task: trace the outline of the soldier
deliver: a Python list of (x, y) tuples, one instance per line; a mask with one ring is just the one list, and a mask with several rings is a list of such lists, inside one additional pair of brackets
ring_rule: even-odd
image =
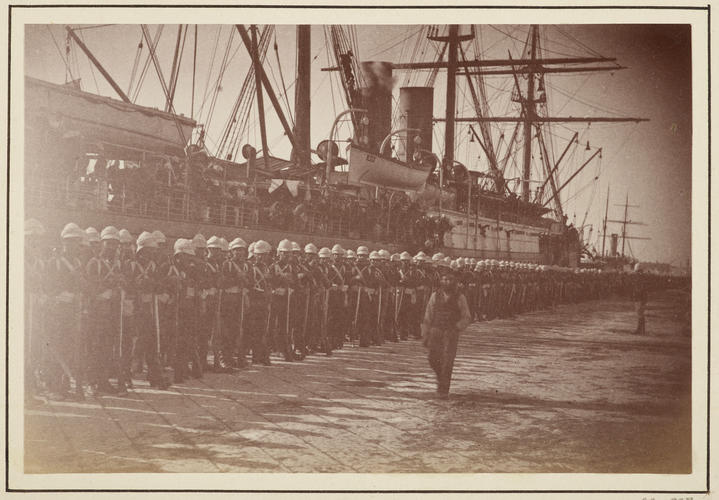
[(158, 304), (155, 293), (157, 286), (157, 266), (154, 260), (154, 253), (157, 249), (157, 244), (151, 233), (144, 231), (137, 237), (134, 259), (125, 262), (125, 272), (128, 294), (134, 300), (135, 318), (135, 326), (138, 336), (138, 347), (137, 351), (140, 355), (140, 366), (143, 359), (147, 365), (147, 379), (152, 387), (163, 389), (168, 388), (168, 381), (164, 378), (158, 355), (161, 351), (160, 340), (160, 328), (158, 312)]
[(370, 310), (370, 318), (372, 325), (370, 328), (370, 341), (371, 345), (382, 345), (385, 335), (384, 327), (385, 323), (384, 320), (386, 312), (387, 293), (385, 291), (389, 284), (384, 274), (382, 267), (382, 257), (380, 252), (372, 251), (370, 255), (369, 275), (368, 280), (369, 289), (374, 291), (375, 304)]
[[(221, 323), (219, 347), (215, 355), (215, 370), (222, 372), (231, 372), (238, 368), (244, 368), (247, 363), (245, 357), (246, 348), (245, 333), (245, 319), (249, 289), (249, 266), (247, 262), (247, 244), (243, 239), (238, 237), (229, 244), (230, 258), (222, 263), (221, 278), (222, 297), (221, 302)], [(236, 350), (239, 356), (236, 362), (233, 357)]]
[(429, 301), (422, 325), (424, 344), (429, 350), (428, 357), (429, 363), (437, 376), (437, 393), (440, 398), (444, 399), (448, 398), (454, 361), (456, 354), (459, 335), (468, 325), (471, 321), (470, 314), (466, 299), (458, 290), (456, 284), (456, 278), (444, 262), (441, 265), (442, 271), (440, 282), (440, 288), (433, 293)]
[(277, 261), (273, 264), (270, 278), (273, 290), (272, 313), (270, 320), (274, 349), (282, 352), (286, 362), (295, 360), (292, 318), (292, 301), (296, 286), (296, 270), (291, 261), (292, 246), (290, 241), (285, 239), (280, 242), (277, 248)]
[[(175, 350), (173, 360), (174, 382), (179, 383), (185, 380), (191, 372), (193, 376), (200, 378), (202, 374), (197, 366), (200, 362), (197, 350), (198, 296), (197, 290), (198, 284), (198, 271), (196, 266), (195, 251), (194, 246), (191, 240), (181, 238), (175, 241), (174, 254), (170, 265), (175, 268), (171, 274), (175, 276), (174, 285), (176, 296), (176, 320), (175, 327), (176, 335)], [(192, 371), (188, 370), (192, 363)]]
[(25, 282), (25, 340), (24, 345), (25, 405), (34, 405), (39, 402), (33, 397), (39, 393), (39, 384), (41, 372), (41, 357), (42, 347), (45, 342), (45, 312), (47, 305), (47, 292), (44, 278), (46, 274), (45, 263), (41, 255), (40, 238), (44, 235), (45, 230), (41, 223), (34, 219), (30, 219), (25, 222), (25, 245), (24, 260)]
[(357, 291), (356, 299), (354, 304), (353, 331), (353, 340), (358, 338), (360, 347), (368, 347), (373, 336), (372, 332), (376, 327), (377, 310), (376, 307), (376, 285), (373, 278), (373, 272), (369, 266), (369, 249), (365, 246), (360, 246), (357, 250), (357, 262), (351, 267), (352, 282)]
[(349, 289), (346, 267), (343, 261), (345, 253), (340, 244), (335, 244), (331, 251), (331, 260), (321, 254), (322, 259), (326, 259), (325, 273), (329, 281), (329, 287), (327, 299), (328, 304), (326, 310), (326, 328), (329, 339), (330, 348), (337, 349), (342, 348), (344, 340), (349, 333), (349, 299), (348, 295)]
[(87, 236), (87, 240), (89, 247), (89, 253), (87, 258), (96, 257), (98, 256), (101, 250), (100, 236), (97, 230), (93, 227), (89, 227), (84, 230)]
[(419, 286), (420, 278), (417, 271), (412, 267), (412, 256), (406, 251), (399, 255), (400, 265), (398, 272), (398, 287), (396, 311), (399, 338), (406, 341), (411, 335), (417, 339), (418, 333), (414, 331), (414, 325), (416, 321), (415, 316), (419, 316), (418, 299), (417, 287)]
[(135, 249), (133, 245), (134, 245), (134, 240), (131, 234), (128, 230), (123, 228), (119, 230), (118, 234), (120, 243), (119, 256), (120, 261), (123, 262), (131, 260), (134, 258)]
[(197, 343), (192, 351), (197, 353), (197, 358), (193, 365), (193, 377), (201, 377), (206, 369), (209, 344), (217, 318), (218, 283), (220, 267), (209, 260), (209, 253), (207, 247), (207, 241), (203, 235), (199, 233), (191, 239), (195, 250), (198, 284), (197, 296), (198, 318), (196, 336)]
[(270, 320), (272, 301), (272, 291), (269, 280), (270, 279), (271, 247), (266, 241), (260, 240), (256, 242), (252, 248), (251, 278), (250, 283), (251, 287), (249, 298), (249, 309), (247, 317), (248, 330), (252, 336), (252, 358), (253, 364), (261, 363), (266, 366), (270, 366), (269, 337)]
[[(84, 395), (82, 386), (86, 341), (82, 338), (83, 328), (81, 324), (82, 298), (81, 294), (86, 285), (83, 268), (79, 256), (81, 243), (86, 233), (74, 223), (68, 223), (61, 232), (62, 248), (54, 253), (47, 265), (49, 306), (48, 315), (48, 326), (46, 338), (45, 351), (46, 358), (43, 364), (47, 369), (46, 379), (52, 396), (62, 398), (68, 396), (83, 399)], [(71, 392), (70, 382), (75, 379), (75, 391)]]
[(331, 355), (333, 349), (341, 348), (344, 337), (344, 314), (346, 293), (341, 291), (344, 285), (344, 276), (332, 261), (332, 252), (328, 247), (323, 247), (318, 252), (318, 262), (317, 266), (322, 274), (322, 284), (319, 289), (319, 349), (324, 351), (326, 355)]
[[(125, 315), (123, 310), (124, 304), (121, 289), (124, 283), (121, 264), (117, 257), (119, 246), (118, 230), (113, 226), (103, 228), (101, 235), (102, 248), (99, 254), (91, 258), (86, 265), (86, 275), (88, 280), (90, 353), (91, 358), (90, 381), (95, 389), (100, 392), (113, 393), (126, 390), (127, 375), (124, 371), (125, 361), (130, 355), (124, 324)], [(113, 377), (117, 378), (118, 388), (113, 387), (108, 380)]]
[(171, 257), (171, 253), (165, 235), (159, 230), (152, 231), (152, 235), (157, 244), (157, 250), (155, 253), (156, 262), (159, 267), (169, 261)]

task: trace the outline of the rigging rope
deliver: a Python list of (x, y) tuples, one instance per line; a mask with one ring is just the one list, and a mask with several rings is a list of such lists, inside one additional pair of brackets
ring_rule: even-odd
[[(131, 98), (132, 102), (136, 102), (139, 96), (140, 91), (144, 82), (149, 66), (151, 62), (151, 52), (157, 47), (165, 25), (159, 25), (154, 38), (148, 45), (148, 54), (138, 81), (135, 90), (134, 94)], [(144, 38), (144, 32), (143, 35)]]
[(276, 58), (280, 79), (284, 93), (284, 98), (287, 110), (287, 114), (290, 120), (293, 129), (295, 126), (295, 122), (291, 107), (287, 96), (288, 88), (285, 83), (282, 70), (282, 66), (280, 62), (279, 54), (278, 45), (276, 37), (276, 31), (275, 29), (274, 42), (274, 50)]
[(127, 95), (131, 95), (131, 90), (135, 79), (143, 47), (143, 38), (141, 34), (136, 51), (136, 53), (132, 68), (129, 82), (126, 93)]
[(70, 81), (74, 79), (72, 75), (71, 69), (67, 59), (63, 55), (62, 51), (59, 46), (49, 25), (45, 25), (45, 26), (50, 34), (54, 44), (59, 54), (59, 55), (65, 66), (66, 71), (65, 80), (67, 84), (67, 79), (68, 73), (70, 77)]

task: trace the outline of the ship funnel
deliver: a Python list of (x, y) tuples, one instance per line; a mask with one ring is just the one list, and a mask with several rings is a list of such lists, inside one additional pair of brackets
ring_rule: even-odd
[[(400, 129), (417, 129), (421, 132), (402, 132), (398, 146), (398, 154), (400, 161), (411, 162), (417, 149), (432, 150), (433, 87), (401, 87), (399, 96)], [(421, 140), (418, 145), (415, 140), (417, 135)]]
[(367, 116), (369, 120), (368, 133), (368, 149), (374, 152), (379, 152), (379, 147), (383, 140), (391, 131), (392, 95), (393, 82), (392, 69), (392, 64), (388, 62), (364, 61), (361, 65), (363, 86), (358, 89), (358, 99), (353, 101), (361, 103), (358, 107), (368, 109)]

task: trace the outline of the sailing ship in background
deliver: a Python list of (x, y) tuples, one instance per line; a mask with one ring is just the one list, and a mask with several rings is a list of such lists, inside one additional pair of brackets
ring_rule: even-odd
[[(77, 78), (60, 85), (26, 77), (26, 212), (56, 229), (69, 220), (102, 226), (109, 218), (132, 231), (163, 226), (172, 237), (200, 232), (230, 237), (240, 226), (251, 238), (277, 241), (291, 233), (294, 240), (328, 244), (338, 241), (349, 248), (364, 244), (378, 247), (445, 252), (451, 255), (576, 266), (586, 248), (579, 229), (569, 225), (561, 195), (590, 163), (601, 158), (602, 150), (586, 143), (586, 159), (560, 182), (563, 163), (580, 145), (578, 131), (560, 145), (550, 124), (588, 124), (600, 122), (643, 122), (642, 117), (552, 116), (548, 90), (550, 75), (620, 70), (617, 60), (599, 55), (560, 57), (545, 53), (539, 26), (530, 26), (521, 53), (502, 59), (483, 58), (476, 26), (430, 26), (418, 28), (411, 59), (391, 62), (362, 60), (354, 26), (324, 25), (330, 66), (323, 68), (339, 81), (347, 109), (336, 116), (328, 137), (313, 149), (310, 143), (311, 67), (311, 26), (298, 26), (294, 113), (290, 106), (280, 65), (281, 93), (271, 83), (265, 66), (274, 26), (233, 26), (252, 61), (212, 151), (206, 141), (207, 125), (195, 122), (194, 71), (190, 119), (177, 112), (174, 103), (187, 34), (194, 30), (196, 62), (197, 26), (180, 25), (170, 72), (166, 80), (156, 49), (162, 26), (153, 38), (145, 25), (126, 93), (79, 35), (81, 27), (66, 27), (68, 44), (88, 58), (121, 100), (81, 91)], [(130, 89), (153, 66), (166, 98), (163, 111), (134, 104)], [(302, 223), (280, 228), (267, 218), (267, 210), (277, 206), (267, 191), (297, 197), (292, 213)], [(293, 150), (286, 160), (270, 155), (266, 118), (275, 114)], [(471, 165), (457, 161), (469, 143), (480, 144), (482, 155)], [(252, 146), (243, 142), (253, 116), (259, 121), (260, 143)], [(469, 96), (473, 116), (458, 116), (457, 95)], [(335, 138), (344, 123), (352, 131), (343, 153)], [(503, 78), (509, 83), (490, 96), (488, 79)], [(441, 73), (445, 78), (444, 95), (438, 95), (436, 80)], [(352, 221), (369, 219), (371, 230), (354, 227)], [(349, 215), (336, 213), (331, 207), (353, 205)], [(466, 126), (468, 140), (458, 140), (457, 128)], [(392, 219), (401, 206), (409, 220)], [(444, 104), (444, 115), (436, 116), (435, 102)], [(149, 48), (144, 65), (140, 64), (143, 44)], [(135, 182), (117, 180), (132, 171)], [(149, 186), (158, 178), (164, 181), (150, 193)], [(228, 191), (240, 189), (240, 197), (227, 197)], [(420, 60), (428, 52), (434, 53), (434, 60)], [(222, 85), (222, 70), (215, 88)], [(222, 64), (228, 60), (229, 42)]]

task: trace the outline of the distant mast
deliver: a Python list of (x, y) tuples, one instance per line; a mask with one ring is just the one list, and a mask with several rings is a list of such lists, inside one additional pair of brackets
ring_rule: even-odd
[(297, 145), (294, 155), (297, 162), (303, 171), (311, 168), (311, 142), (310, 132), (311, 128), (310, 113), (310, 85), (311, 63), (311, 25), (297, 25), (297, 82), (295, 98), (295, 134)]

